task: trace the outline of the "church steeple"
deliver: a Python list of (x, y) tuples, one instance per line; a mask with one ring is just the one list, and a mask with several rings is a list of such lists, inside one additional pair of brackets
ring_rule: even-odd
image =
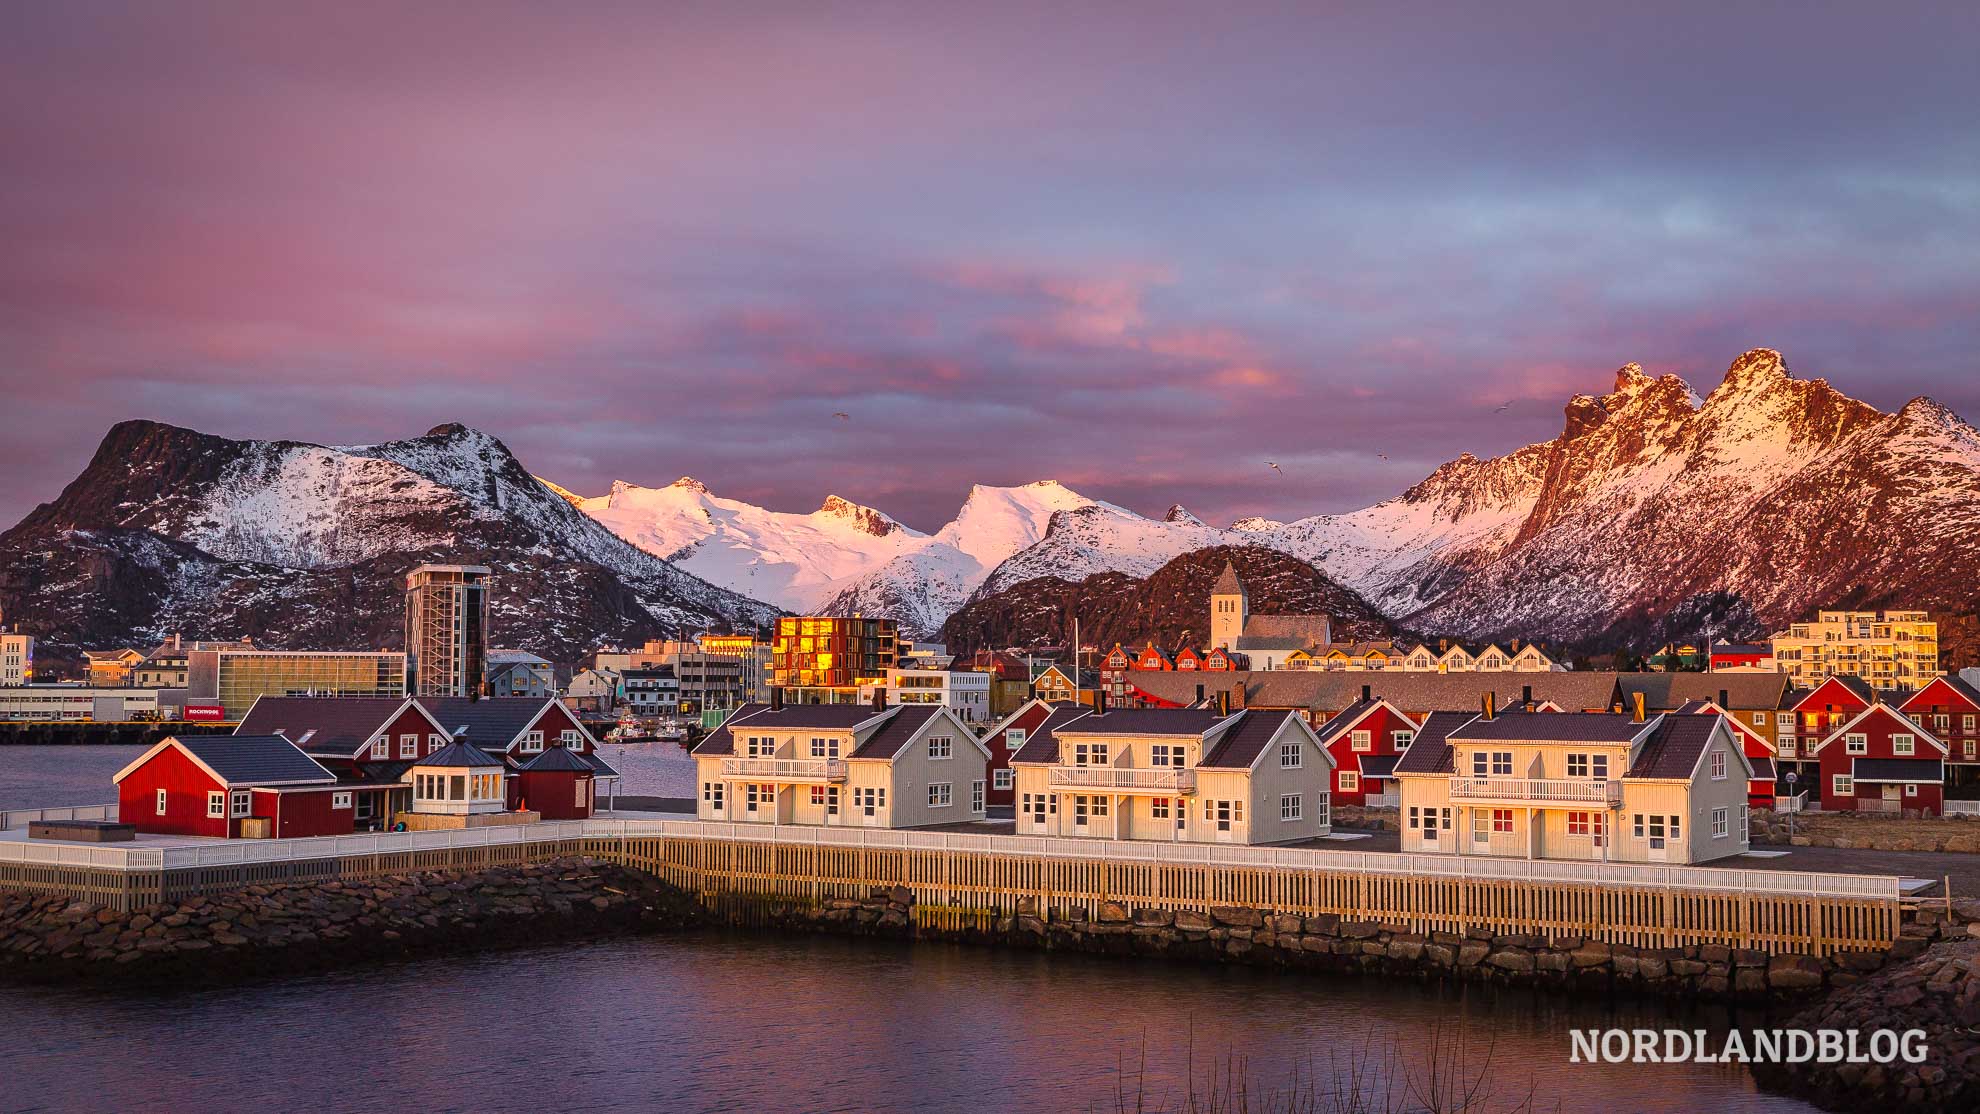
[(1232, 563), (1228, 563), (1213, 586), (1210, 596), (1210, 615), (1209, 620), (1210, 648), (1232, 649), (1243, 630), (1248, 614), (1248, 597)]

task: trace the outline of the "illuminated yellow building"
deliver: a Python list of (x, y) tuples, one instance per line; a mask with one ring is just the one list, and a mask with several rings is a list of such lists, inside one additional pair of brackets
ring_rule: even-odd
[(406, 654), (398, 652), (299, 652), (244, 650), (192, 654), (193, 700), (207, 694), (222, 705), (226, 719), (239, 719), (259, 696), (309, 695), (330, 696), (402, 696), (406, 694)]
[(1921, 688), (1940, 674), (1937, 626), (1926, 611), (1861, 611), (1821, 610), (1815, 621), (1796, 623), (1771, 638), (1776, 663), (1797, 687), (1812, 687), (1833, 674), (1859, 676), (1879, 688)]
[(772, 645), (772, 686), (790, 690), (786, 699), (802, 702), (844, 703), (856, 700), (861, 685), (885, 684), (888, 669), (896, 666), (899, 654), (898, 626), (893, 620), (852, 617), (780, 617)]

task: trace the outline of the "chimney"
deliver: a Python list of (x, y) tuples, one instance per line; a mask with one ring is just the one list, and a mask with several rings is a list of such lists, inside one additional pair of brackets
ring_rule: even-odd
[(783, 692), (781, 687), (777, 686), (773, 686), (770, 690), (770, 708), (774, 711), (780, 711), (783, 707)]
[(875, 709), (884, 709), (887, 705), (886, 689), (882, 686), (876, 686), (873, 691), (871, 703)]
[(1229, 692), (1232, 706), (1239, 709), (1246, 708), (1246, 691), (1242, 683), (1232, 686)]
[(1645, 701), (1645, 694), (1639, 691), (1631, 694), (1632, 708), (1632, 723), (1642, 723), (1646, 720)]
[(1524, 709), (1531, 710), (1534, 704), (1532, 686), (1525, 684), (1522, 688), (1522, 705)]
[(1360, 701), (1364, 703), (1371, 701), (1372, 697), (1372, 686), (1368, 684), (1362, 684), (1361, 689)]
[(1094, 689), (1092, 701), (1095, 715), (1104, 715), (1106, 711), (1106, 694), (1104, 689)]
[(1448, 639), (1444, 638), (1439, 638), (1439, 653), (1441, 654), (1448, 651)]
[(1204, 703), (1205, 697), (1205, 686), (1201, 684), (1195, 685), (1195, 706), (1200, 706)]
[(1718, 703), (1721, 710), (1726, 711), (1730, 709), (1728, 690), (1722, 689), (1718, 691)]
[(1219, 716), (1228, 716), (1231, 714), (1230, 703), (1230, 694), (1228, 690), (1220, 691), (1217, 708)]
[(1495, 718), (1495, 712), (1496, 694), (1488, 690), (1481, 695), (1482, 718), (1489, 721)]

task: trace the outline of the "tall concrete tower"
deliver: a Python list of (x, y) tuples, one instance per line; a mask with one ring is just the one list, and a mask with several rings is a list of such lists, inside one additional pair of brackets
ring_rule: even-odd
[(482, 692), (487, 655), (488, 592), (493, 570), (483, 566), (421, 564), (408, 574), (406, 592), (406, 647), (413, 676), (412, 694), (423, 696), (474, 696)]
[(1228, 563), (1213, 586), (1210, 596), (1209, 644), (1211, 649), (1222, 648), (1228, 650), (1234, 648), (1248, 617), (1248, 598), (1232, 564)]

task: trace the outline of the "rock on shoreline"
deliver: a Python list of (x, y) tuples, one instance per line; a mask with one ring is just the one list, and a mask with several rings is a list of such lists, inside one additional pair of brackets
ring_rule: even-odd
[(29, 982), (73, 981), (136, 982), (191, 978), (201, 981), (332, 969), (369, 962), (680, 927), (700, 920), (694, 902), (638, 871), (594, 858), (568, 858), (537, 864), (401, 874), (378, 878), (267, 884), (124, 912), (89, 902), (0, 890), (0, 977)]

